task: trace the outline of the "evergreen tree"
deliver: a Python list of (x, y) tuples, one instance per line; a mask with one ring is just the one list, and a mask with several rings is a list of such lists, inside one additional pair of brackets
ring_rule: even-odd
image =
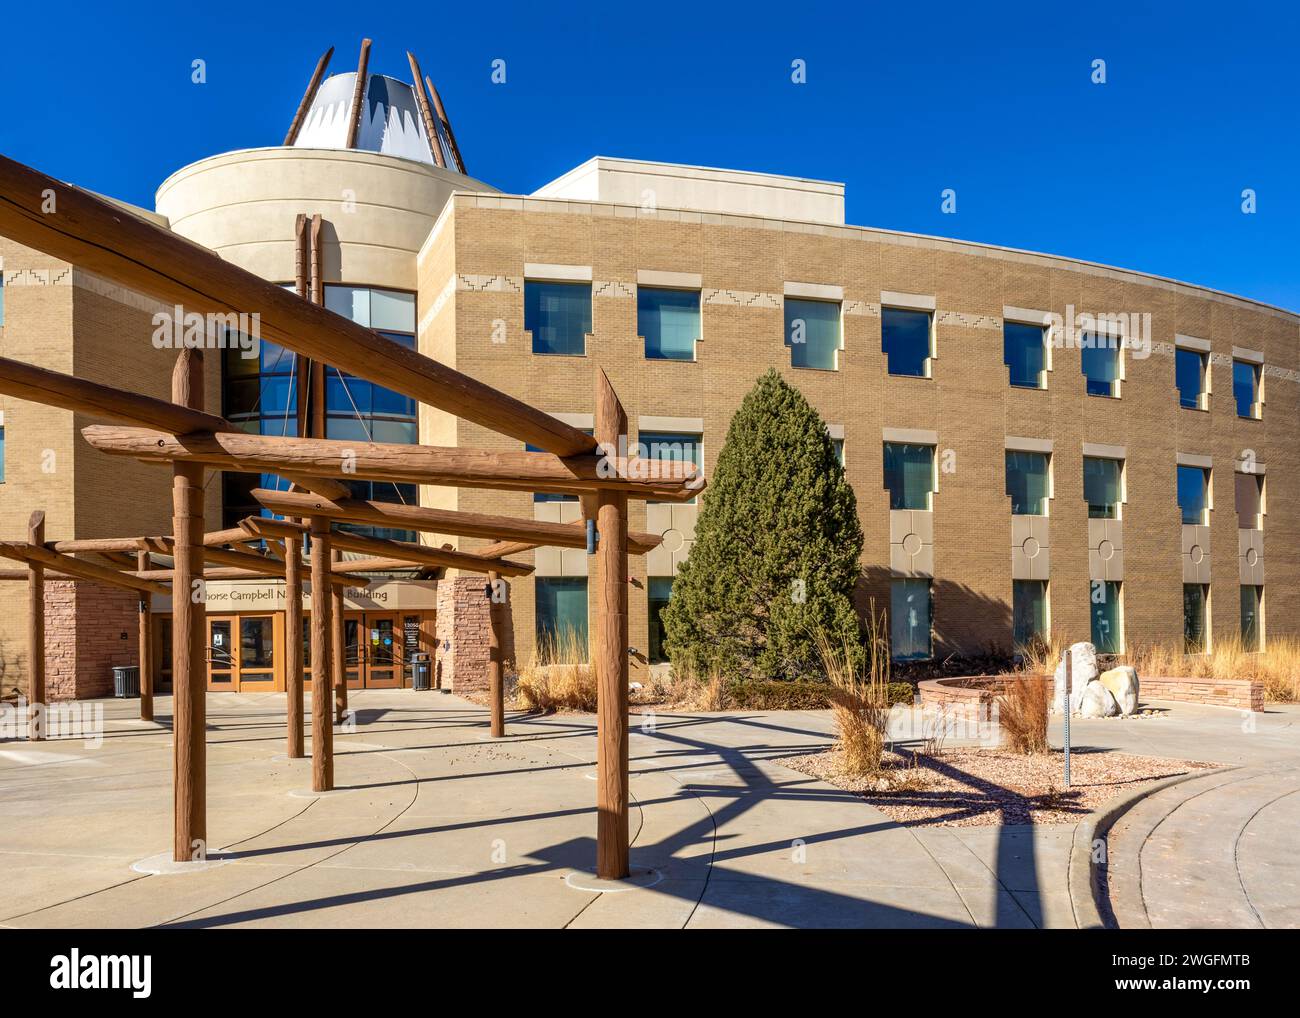
[(734, 417), (702, 499), (693, 547), (678, 573), (663, 617), (669, 659), (701, 673), (720, 667), (730, 676), (753, 678), (789, 678), (820, 672), (813, 633), (824, 632), (835, 646), (861, 647), (860, 626), (852, 601), (864, 540), (853, 495), (823, 420), (799, 391), (770, 369), (747, 395)]

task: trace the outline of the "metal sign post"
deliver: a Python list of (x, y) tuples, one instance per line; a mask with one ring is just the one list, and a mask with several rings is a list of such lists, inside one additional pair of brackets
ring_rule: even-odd
[(1064, 715), (1064, 786), (1067, 790), (1070, 786), (1070, 727), (1072, 680), (1072, 651), (1067, 648), (1065, 662), (1064, 701), (1063, 705)]

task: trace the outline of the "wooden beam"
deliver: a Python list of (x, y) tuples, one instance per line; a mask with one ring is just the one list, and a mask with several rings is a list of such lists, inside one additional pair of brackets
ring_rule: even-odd
[(285, 147), (294, 146), (305, 117), (317, 92), (334, 50), (332, 45), (319, 59), (283, 143)]
[(163, 584), (136, 577), (133, 573), (120, 571), (92, 562), (74, 558), (68, 555), (52, 551), (45, 547), (36, 547), (24, 542), (0, 542), (0, 556), (25, 562), (34, 562), (54, 569), (68, 577), (89, 580), (134, 590), (165, 594), (171, 591)]
[(329, 595), (330, 543), (329, 522), (321, 517), (311, 520), (311, 572), (312, 594), (311, 629), (312, 704), (312, 734), (313, 790), (319, 792), (333, 790), (333, 765), (332, 730), (330, 714), (330, 676), (332, 647), (331, 602)]
[(370, 39), (366, 38), (362, 41), (355, 85), (350, 109), (345, 148), (354, 150), (357, 141), (367, 90), (367, 77), (369, 53), (372, 44)]
[(14, 397), (87, 415), (99, 419), (162, 429), (173, 432), (237, 430), (234, 425), (220, 417), (158, 399), (64, 374), (8, 358), (0, 357), (0, 392)]
[[(332, 565), (332, 569), (338, 574), (346, 570), (351, 573), (362, 572), (382, 572), (423, 568), (422, 564), (414, 562), (405, 557), (376, 556), (360, 559), (354, 559), (337, 562)], [(338, 536), (337, 531), (334, 536)]]
[[(153, 688), (154, 684), (151, 595), (141, 592), (138, 603), (139, 712), (141, 721), (154, 721)], [(136, 554), (136, 567), (141, 570), (147, 570), (150, 566), (150, 553), (140, 549)]]
[(303, 472), (323, 476), (490, 489), (581, 493), (609, 489), (633, 493), (635, 497), (680, 502), (694, 497), (700, 483), (694, 465), (671, 461), (629, 467), (624, 459), (607, 462), (594, 455), (563, 459), (548, 453), (479, 450), (389, 443), (360, 443), (337, 440), (255, 435), (242, 432), (173, 434), (151, 429), (94, 424), (81, 430), (90, 446), (108, 454), (160, 462), (175, 461), (199, 463), (225, 470), (245, 472)]
[(148, 541), (159, 538), (131, 537), (121, 538), (82, 539), (47, 542), (46, 547), (54, 551), (67, 554), (88, 552), (101, 554), (118, 552), (134, 554), (143, 549)]
[(344, 532), (336, 532), (333, 536), (333, 545), (339, 549), (364, 554), (405, 560), (413, 565), (427, 565), (481, 572), (496, 571), (504, 575), (519, 576), (531, 574), (534, 569), (529, 565), (496, 559), (487, 559), (468, 553), (433, 548), (411, 542), (375, 538)]
[[(269, 578), (279, 578), (260, 570), (253, 570), (237, 567), (218, 566), (205, 568), (201, 578), (207, 581), (220, 580), (265, 580)], [(122, 576), (154, 581), (163, 584), (162, 590), (170, 595), (172, 589), (164, 585), (174, 580), (174, 570), (169, 568), (156, 568), (145, 571), (118, 573), (118, 578)], [(331, 574), (330, 583), (346, 590), (352, 587), (365, 587), (368, 581), (365, 577), (343, 572)], [(311, 566), (309, 560), (303, 560), (304, 571)], [(0, 579), (6, 578), (0, 574)]]
[(413, 85), (418, 104), (429, 141), (430, 151), (437, 166), (444, 169), (446, 165), (441, 149), (438, 133), (423, 82), (417, 59), (411, 51), (406, 51), (413, 77)]
[[(18, 569), (12, 568), (2, 568), (0, 572), (0, 582), (21, 582), (25, 584), (29, 581), (29, 570), (25, 568)], [(45, 580), (65, 580), (78, 578), (70, 575), (52, 571), (46, 569), (45, 574)]]
[(424, 80), (446, 134), (454, 158), (457, 164), (458, 171), (464, 176), (467, 172), (453, 131), (447, 113), (436, 88), (430, 79), (426, 76)]
[[(45, 677), (45, 637), (44, 566), (39, 560), (28, 560), (28, 591), (29, 595), (28, 636), (29, 681), (28, 692), (30, 716), (29, 738), (34, 741), (44, 740), (46, 687)], [(29, 518), (28, 543), (31, 547), (42, 548), (45, 538), (45, 513), (37, 509)]]
[(286, 604), (284, 612), (286, 654), (286, 719), (287, 731), (286, 754), (290, 759), (301, 759), (304, 755), (303, 683), (302, 594), (301, 541), (294, 540), (285, 542), (285, 588)]
[[(262, 337), (304, 356), (330, 363), (342, 370), (498, 432), (562, 456), (594, 452), (594, 439), (553, 417), (464, 374), (417, 353), (227, 261), (171, 231), (126, 212), (105, 200), (0, 156), (0, 235), (74, 264), (118, 285), (201, 314), (259, 310)], [(170, 428), (177, 433), (193, 429)]]
[[(502, 541), (501, 548), (512, 546), (522, 550), (538, 546), (586, 548), (586, 536), (584, 523), (565, 524), (517, 519), (511, 517), (439, 509), (427, 507), (352, 498), (332, 500), (310, 494), (257, 488), (251, 491), (252, 499), (273, 512), (287, 516), (316, 514), (339, 520), (393, 528)], [(662, 542), (661, 536), (646, 533), (629, 534), (629, 550), (644, 555)], [(513, 552), (480, 548), (474, 553), (486, 557), (500, 557)], [(259, 527), (265, 523), (264, 518), (251, 518)]]
[[(52, 406), (104, 420), (183, 433), (194, 431), (211, 432), (231, 432), (240, 430), (236, 425), (219, 416), (176, 405), (170, 402), (49, 370), (8, 358), (0, 357), (0, 393), (48, 406)], [(346, 485), (330, 480), (295, 475), (286, 478), (327, 497), (342, 497), (351, 494)], [(104, 550), (135, 550), (124, 547)], [(87, 547), (73, 550), (100, 550)]]
[[(629, 875), (629, 828), (628, 683), (629, 673), (628, 628), (627, 497), (624, 493), (603, 491), (598, 494), (598, 543), (599, 586), (597, 596), (595, 655), (597, 686), (597, 877), (621, 880)], [(595, 389), (595, 436), (600, 444), (615, 448), (627, 431), (627, 417), (605, 373), (597, 367)]]
[[(172, 605), (174, 736), (174, 862), (206, 859), (207, 853), (206, 802), (206, 651), (207, 645), (205, 597), (200, 596), (203, 572), (204, 496), (202, 464), (177, 461), (173, 466), (173, 498), (174, 572)], [(203, 404), (203, 351), (188, 348), (179, 354), (172, 375), (172, 401), (181, 406), (200, 409)]]
[(508, 597), (509, 587), (496, 571), (490, 571), (488, 575), (486, 588), (489, 616), (488, 676), (490, 706), (490, 735), (496, 739), (506, 735), (504, 716), (504, 682), (502, 652), (502, 618), (505, 598)]

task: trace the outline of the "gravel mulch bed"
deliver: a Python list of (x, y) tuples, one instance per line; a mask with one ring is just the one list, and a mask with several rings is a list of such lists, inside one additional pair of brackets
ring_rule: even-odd
[(885, 753), (885, 767), (879, 777), (856, 778), (841, 774), (836, 750), (780, 759), (783, 765), (859, 795), (894, 821), (909, 826), (970, 826), (1074, 823), (1112, 798), (1139, 784), (1215, 766), (1207, 763), (1140, 756), (1116, 752), (1074, 752), (1071, 756), (1071, 788), (1063, 788), (1063, 752), (1027, 756), (994, 749), (951, 749), (933, 757)]

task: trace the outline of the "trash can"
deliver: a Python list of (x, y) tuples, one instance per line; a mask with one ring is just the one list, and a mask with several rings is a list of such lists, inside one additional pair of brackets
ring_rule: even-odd
[(425, 652), (417, 652), (412, 655), (412, 689), (426, 691), (431, 689), (431, 678), (430, 655)]
[(118, 698), (134, 698), (139, 696), (139, 666), (113, 666), (114, 695)]

